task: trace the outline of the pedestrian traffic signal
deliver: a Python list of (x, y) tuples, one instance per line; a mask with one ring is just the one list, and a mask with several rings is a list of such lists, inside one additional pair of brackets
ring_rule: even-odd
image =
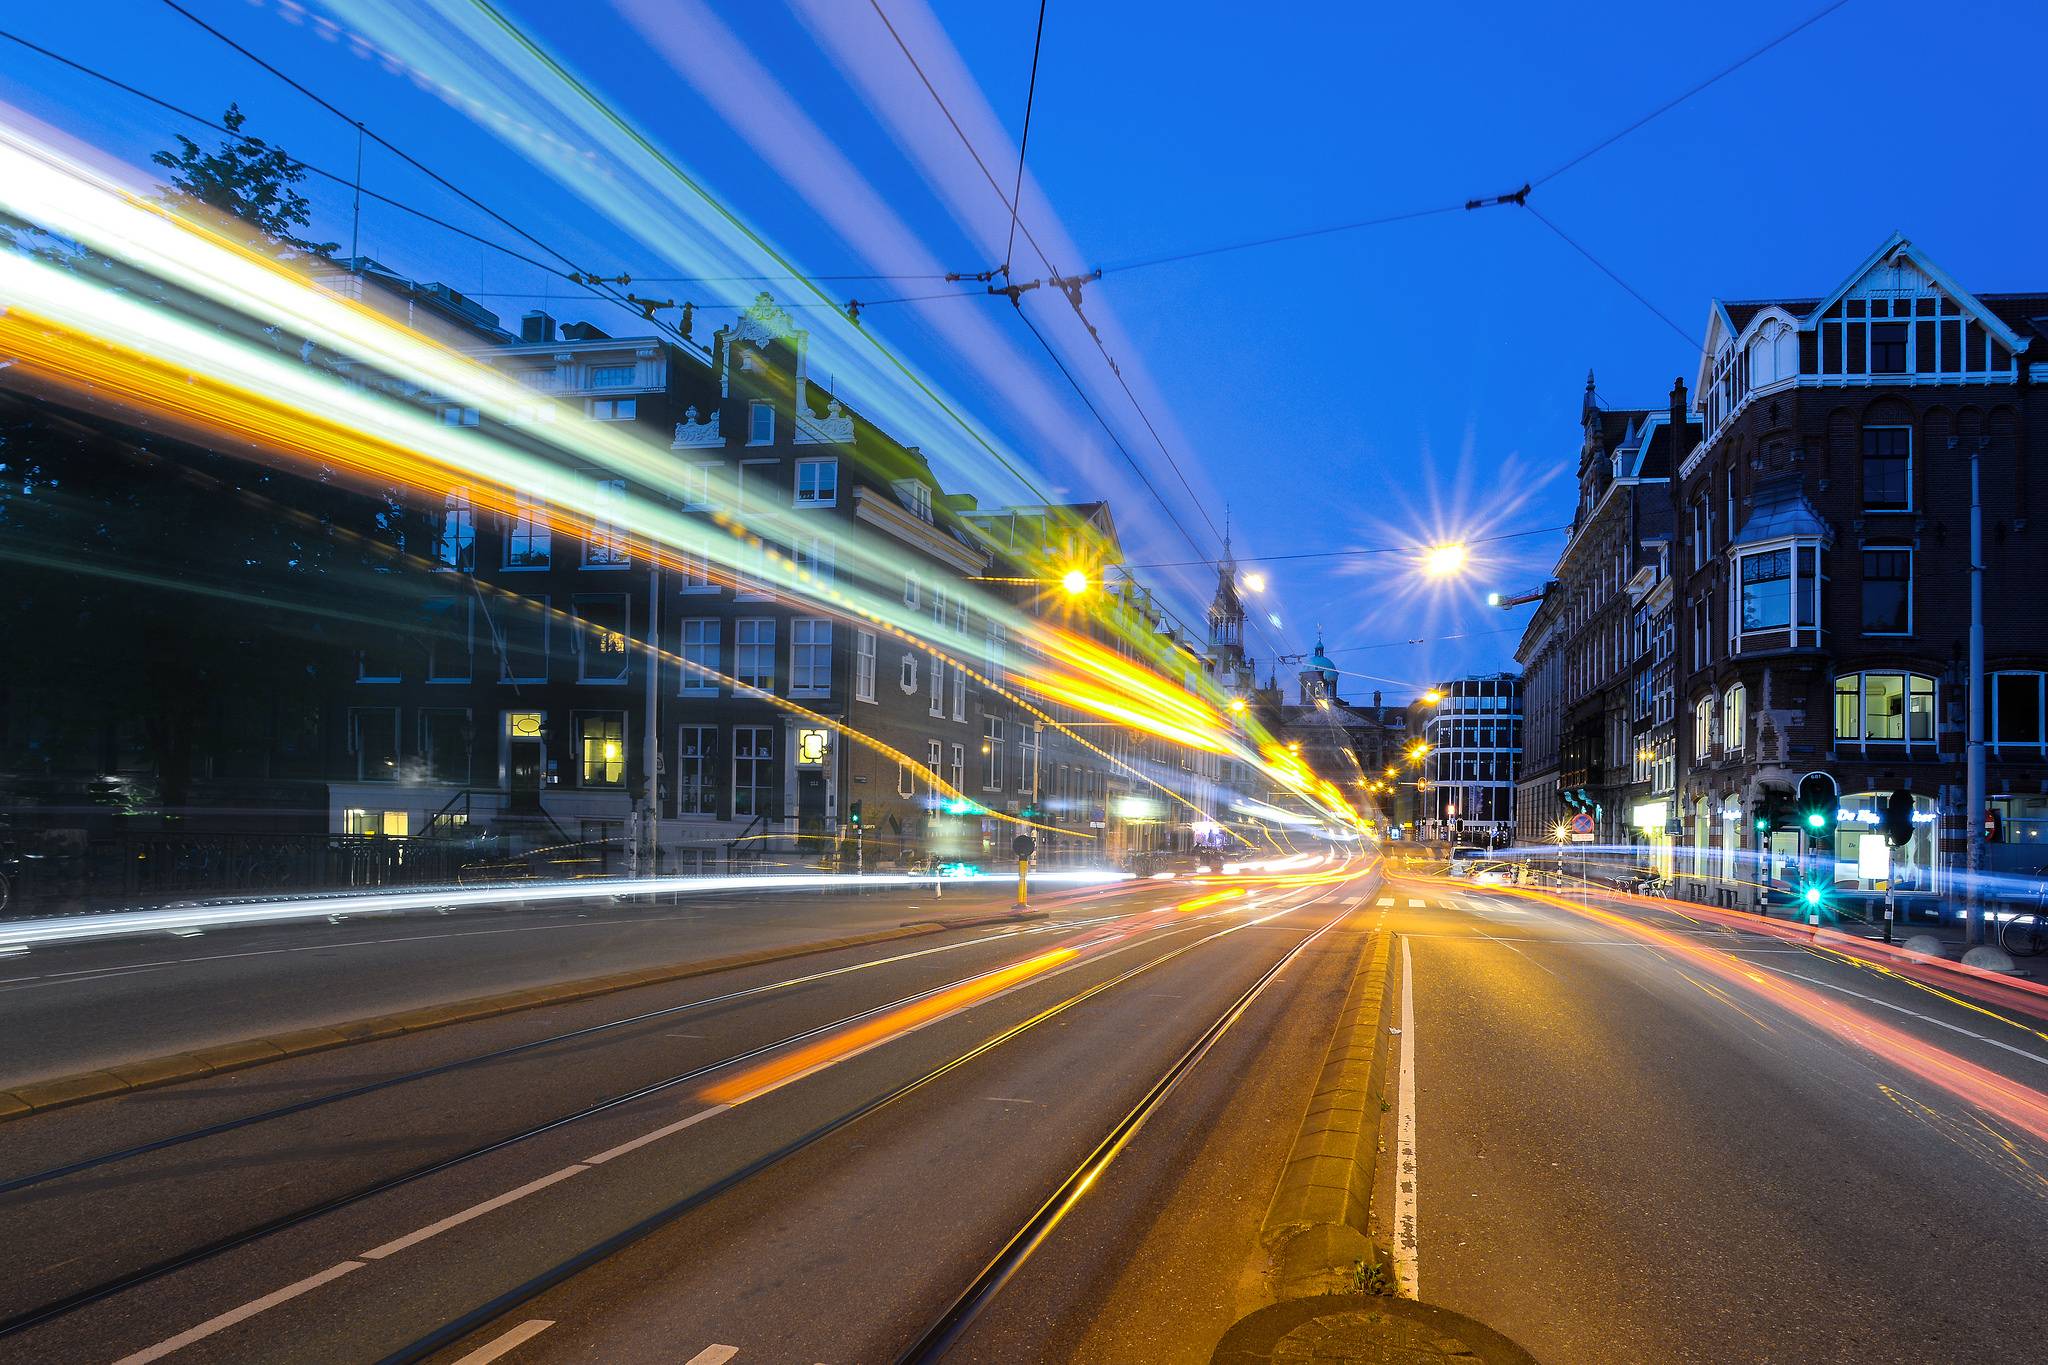
[(1811, 839), (1823, 839), (1833, 834), (1838, 816), (1839, 802), (1839, 789), (1833, 775), (1816, 771), (1807, 773), (1800, 781), (1797, 796), (1798, 827)]
[(1913, 800), (1909, 791), (1895, 790), (1888, 794), (1881, 819), (1881, 828), (1887, 843), (1893, 847), (1903, 846), (1911, 842), (1914, 834), (1913, 817)]
[(849, 811), (850, 824), (860, 827), (863, 823), (863, 801), (855, 800), (850, 804)]

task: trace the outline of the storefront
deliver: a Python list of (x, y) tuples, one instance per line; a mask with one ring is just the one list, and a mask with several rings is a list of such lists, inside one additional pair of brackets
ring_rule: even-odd
[(1894, 850), (1887, 843), (1880, 827), (1887, 791), (1844, 794), (1840, 799), (1834, 843), (1833, 881), (1839, 893), (1884, 893), (1889, 869), (1890, 890), (1900, 895), (1933, 895), (1940, 889), (1936, 854), (1937, 810), (1932, 797), (1914, 795), (1913, 839)]
[(1662, 800), (1638, 803), (1632, 808), (1630, 822), (1636, 836), (1636, 840), (1646, 856), (1646, 867), (1668, 881), (1674, 875), (1674, 856), (1675, 842), (1668, 828), (1669, 802)]

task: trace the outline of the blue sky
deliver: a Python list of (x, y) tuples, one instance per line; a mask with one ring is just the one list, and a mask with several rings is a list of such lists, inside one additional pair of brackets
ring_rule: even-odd
[[(1241, 559), (1536, 531), (1568, 521), (1584, 374), (1616, 405), (1655, 405), (1698, 361), (1688, 344), (1530, 215), (1513, 207), (1463, 212), (1109, 275), (1085, 293), (1123, 370), (1214, 522), (1227, 501)], [(1050, 1), (1031, 133), (1025, 219), (1072, 242), (1072, 270), (1493, 195), (1541, 175), (1820, 8), (1735, 1), (1708, 12), (1639, 5), (1308, 6)], [(2048, 15), (2037, 3), (1929, 8), (1893, 0), (1853, 0), (1734, 75), (1538, 189), (1531, 202), (1696, 337), (1711, 298), (1824, 293), (1894, 228), (1917, 241), (1968, 287), (1989, 291), (2048, 288), (2038, 246), (2047, 186), (2030, 151)], [(825, 212), (817, 186), (859, 180), (911, 235), (921, 259), (973, 270), (995, 263), (966, 220), (994, 198), (864, 0), (839, 0), (823, 27), (776, 2), (709, 9), (689, 0), (564, 5), (502, 0), (506, 12), (757, 230), (813, 275), (889, 273), (869, 221)], [(1133, 562), (1194, 560), (1175, 518), (1213, 555), (1214, 541), (1149, 432), (1056, 294), (1044, 289), (1025, 303), (1174, 513), (1149, 499), (1005, 301), (977, 297), (869, 308), (864, 322), (1064, 497), (1111, 496)], [(610, 222), (464, 113), (308, 17), (368, 22), (373, 0), (298, 9), (275, 0), (186, 0), (194, 11), (519, 222), (596, 269), (672, 275), (687, 247)], [(1400, 694), (1455, 671), (1509, 666), (1520, 619), (1485, 607), (1484, 592), (1540, 582), (1562, 536), (1538, 533), (1482, 546), (1468, 579), (1452, 588), (1419, 583), (1408, 554), (1276, 561), (1256, 655), (1305, 649), (1318, 623), (1347, 671), (1346, 695)], [(353, 131), (155, 0), (15, 8), (5, 28), (210, 117), (237, 98), (255, 131), (308, 161), (347, 171)], [(945, 65), (930, 13), (1001, 127), (980, 149), (1008, 188), (1038, 8), (1025, 0), (882, 0), (928, 67)], [(163, 111), (0, 43), (0, 97), (135, 165), (189, 126)], [(371, 204), (362, 218), (365, 252), (476, 294), (508, 319), (564, 287), (531, 267)], [(372, 146), (365, 184), (502, 241), (510, 235)], [(763, 126), (798, 109), (844, 161), (805, 187), (771, 159), (792, 140)], [(1147, 571), (1198, 612), (1214, 574), (1194, 566)], [(348, 241), (347, 191), (310, 185), (324, 235)], [(870, 281), (825, 284), (834, 297), (889, 298), (948, 286)], [(649, 285), (710, 308), (744, 299), (751, 285)], [(1002, 477), (930, 442), (963, 485), (1002, 495)], [(970, 356), (939, 310), (979, 310), (988, 353)], [(760, 66), (742, 78), (730, 62), (705, 63), (716, 33)], [(967, 125), (967, 93), (934, 76)], [(854, 56), (835, 61), (828, 27)]]

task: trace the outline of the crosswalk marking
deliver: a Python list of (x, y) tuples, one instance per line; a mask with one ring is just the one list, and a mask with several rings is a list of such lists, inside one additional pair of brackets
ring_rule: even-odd
[(1375, 904), (1380, 907), (1391, 907), (1396, 903), (1392, 897), (1380, 897)]
[(1410, 898), (1407, 903), (1409, 908), (1414, 909), (1419, 909), (1426, 908), (1424, 900)]

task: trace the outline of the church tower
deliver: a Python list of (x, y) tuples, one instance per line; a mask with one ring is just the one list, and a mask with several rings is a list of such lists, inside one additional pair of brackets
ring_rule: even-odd
[(1236, 570), (1226, 521), (1223, 557), (1218, 566), (1218, 585), (1208, 611), (1210, 653), (1220, 673), (1232, 674), (1245, 668), (1244, 643), (1245, 610), (1236, 585)]

